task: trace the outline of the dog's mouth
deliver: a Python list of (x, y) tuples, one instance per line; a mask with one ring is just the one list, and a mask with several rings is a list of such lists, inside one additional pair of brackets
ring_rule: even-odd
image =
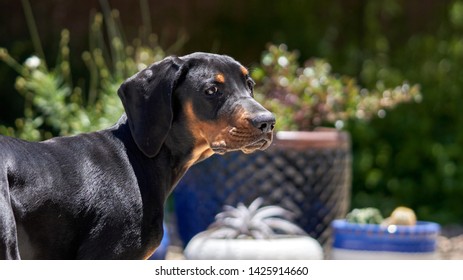
[(261, 139), (261, 140), (246, 146), (241, 149), (244, 153), (248, 154), (253, 152), (257, 150), (264, 150), (270, 146), (271, 142), (271, 140), (267, 139)]
[(251, 140), (247, 137), (243, 139), (234, 139), (230, 141), (226, 141), (224, 140), (211, 143), (211, 148), (213, 152), (219, 154), (223, 154), (227, 152), (240, 150), (247, 154), (254, 152), (258, 150), (264, 150), (269, 147), (272, 142), (273, 134), (271, 133), (266, 133), (255, 137)]

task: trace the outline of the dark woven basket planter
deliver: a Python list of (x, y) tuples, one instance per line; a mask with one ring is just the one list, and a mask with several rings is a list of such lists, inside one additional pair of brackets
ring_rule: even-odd
[(350, 139), (348, 133), (333, 131), (321, 131), (319, 132), (278, 132), (271, 147), (266, 150), (247, 155), (239, 152), (230, 153), (223, 156), (215, 156), (192, 167), (183, 178), (175, 190), (174, 197), (179, 234), (185, 246), (195, 234), (206, 229), (214, 220), (215, 215), (226, 205), (236, 206), (239, 202), (249, 205), (256, 197), (263, 197), (266, 205), (278, 205), (296, 214), (295, 223), (324, 245), (330, 237), (330, 223), (335, 219), (345, 217), (350, 204), (351, 170), (351, 160)]

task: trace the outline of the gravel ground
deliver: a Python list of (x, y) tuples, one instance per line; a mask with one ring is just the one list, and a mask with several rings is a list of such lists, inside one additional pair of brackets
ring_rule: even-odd
[(438, 240), (438, 251), (441, 259), (448, 260), (463, 260), (463, 226), (459, 225), (455, 225), (453, 226), (446, 226), (442, 228), (442, 234)]
[(449, 238), (442, 236), (439, 239), (438, 251), (441, 259), (448, 260), (463, 260), (463, 235), (460, 235), (455, 237)]
[[(439, 259), (446, 260), (463, 260), (463, 235), (450, 238), (442, 236), (439, 237), (438, 251), (439, 255)], [(168, 260), (185, 260), (183, 253), (182, 247), (178, 246), (170, 246), (166, 258)]]

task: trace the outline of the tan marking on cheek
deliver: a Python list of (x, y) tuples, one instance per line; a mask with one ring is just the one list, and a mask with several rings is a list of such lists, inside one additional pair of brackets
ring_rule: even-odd
[(225, 79), (224, 74), (220, 73), (215, 76), (215, 80), (219, 83), (225, 83)]
[(191, 102), (188, 102), (185, 106), (185, 113), (187, 120), (187, 125), (195, 140), (195, 146), (197, 146), (199, 141), (200, 143), (202, 139), (200, 131), (199, 122), (193, 110), (193, 106)]
[(199, 120), (194, 113), (192, 102), (188, 102), (185, 107), (185, 113), (187, 120), (187, 125), (194, 139), (195, 143), (190, 159), (187, 164), (187, 168), (189, 167), (199, 160), (201, 160), (211, 156), (214, 153), (211, 148), (205, 135), (204, 134), (203, 130), (205, 130), (204, 123)]
[(207, 141), (216, 137), (222, 134), (229, 129), (228, 125), (227, 125), (226, 121), (216, 120), (208, 122), (199, 120), (194, 113), (193, 106), (191, 102), (186, 104), (185, 109), (185, 113), (187, 117), (188, 126), (196, 141), (196, 142)]
[(247, 70), (244, 66), (240, 66), (240, 69), (243, 75), (246, 76), (249, 74), (248, 68)]

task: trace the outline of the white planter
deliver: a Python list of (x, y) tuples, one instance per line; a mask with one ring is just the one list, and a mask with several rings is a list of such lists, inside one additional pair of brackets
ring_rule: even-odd
[(188, 244), (184, 252), (186, 259), (199, 260), (208, 259), (231, 260), (248, 260), (252, 259), (261, 260), (282, 259), (295, 260), (318, 260), (323, 259), (323, 250), (319, 243), (313, 238), (306, 236), (284, 236), (272, 239), (221, 239), (209, 238), (207, 232), (202, 232), (195, 236)]

